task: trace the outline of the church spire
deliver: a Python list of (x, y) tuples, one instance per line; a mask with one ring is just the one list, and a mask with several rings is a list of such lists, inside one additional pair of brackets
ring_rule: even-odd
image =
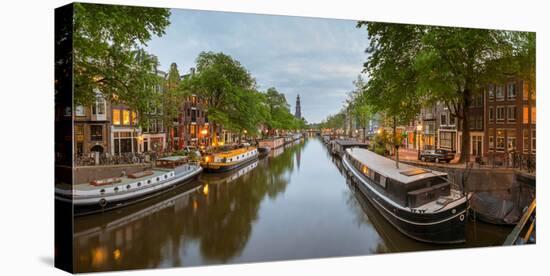
[(302, 117), (301, 112), (300, 97), (298, 93), (296, 100), (296, 104), (295, 115), (296, 118), (301, 119)]

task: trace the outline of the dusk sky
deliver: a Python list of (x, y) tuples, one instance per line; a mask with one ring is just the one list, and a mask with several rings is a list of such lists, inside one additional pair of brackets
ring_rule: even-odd
[(260, 90), (264, 91), (270, 87), (274, 87), (285, 95), (293, 113), (297, 94), (301, 96), (302, 115), (309, 122), (319, 122), (328, 115), (338, 112), (341, 108), (347, 92), (353, 89), (352, 81), (356, 79), (367, 56), (364, 51), (368, 43), (366, 29), (356, 29), (356, 21), (297, 17), (264, 15), (172, 9), (171, 22), (164, 36), (155, 38), (148, 43), (148, 50), (159, 58), (161, 69), (167, 71), (172, 62), (176, 62), (181, 75), (189, 72), (189, 68), (194, 67), (196, 57), (202, 51), (222, 52), (231, 56), (247, 68), (255, 79)]

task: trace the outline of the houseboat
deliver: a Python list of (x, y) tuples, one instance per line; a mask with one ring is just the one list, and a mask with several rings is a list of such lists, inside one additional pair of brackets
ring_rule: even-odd
[(262, 148), (269, 148), (272, 150), (273, 150), (280, 147), (284, 145), (284, 138), (282, 137), (271, 137), (273, 138), (269, 138), (263, 139), (258, 142), (258, 146)]
[(402, 233), (412, 238), (423, 242), (449, 244), (454, 243), (463, 243), (466, 239), (465, 229), (468, 210), (468, 198), (459, 191), (453, 188), (446, 173), (423, 169), (400, 163), (398, 169), (395, 165), (395, 161), (362, 148), (348, 148), (341, 159), (348, 174), (357, 185), (359, 189), (381, 214), (388, 221)]
[(173, 156), (163, 158), (157, 159), (153, 167), (147, 170), (119, 177), (95, 180), (85, 183), (55, 187), (56, 199), (73, 204), (76, 215), (93, 213), (118, 208), (156, 196), (170, 189), (188, 182), (188, 181), (197, 177), (203, 170), (197, 162), (189, 162), (188, 158), (184, 156)]
[(205, 172), (214, 173), (220, 173), (225, 172), (241, 167), (258, 159), (259, 155), (258, 148), (250, 146), (227, 151), (224, 151), (207, 155), (202, 159), (201, 164)]
[(344, 155), (346, 149), (354, 147), (359, 148), (367, 148), (368, 144), (360, 142), (356, 140), (346, 139), (338, 139), (330, 142), (329, 147), (331, 153), (337, 155), (341, 157)]

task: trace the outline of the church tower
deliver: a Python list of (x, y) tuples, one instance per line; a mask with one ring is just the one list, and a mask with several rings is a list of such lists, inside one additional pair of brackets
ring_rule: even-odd
[(296, 104), (295, 115), (296, 118), (301, 119), (302, 117), (301, 112), (300, 97), (298, 93), (296, 100)]

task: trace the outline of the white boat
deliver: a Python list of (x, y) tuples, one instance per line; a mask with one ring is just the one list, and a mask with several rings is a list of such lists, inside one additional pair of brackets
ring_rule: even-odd
[(97, 210), (99, 211), (121, 207), (128, 204), (158, 195), (164, 191), (182, 184), (196, 177), (203, 171), (199, 164), (188, 162), (187, 158), (182, 156), (172, 156), (158, 159), (153, 168), (145, 171), (132, 174), (125, 176), (96, 180), (85, 183), (76, 184), (72, 186), (59, 186), (55, 188), (56, 199), (73, 204), (76, 214), (81, 210), (87, 213)]

